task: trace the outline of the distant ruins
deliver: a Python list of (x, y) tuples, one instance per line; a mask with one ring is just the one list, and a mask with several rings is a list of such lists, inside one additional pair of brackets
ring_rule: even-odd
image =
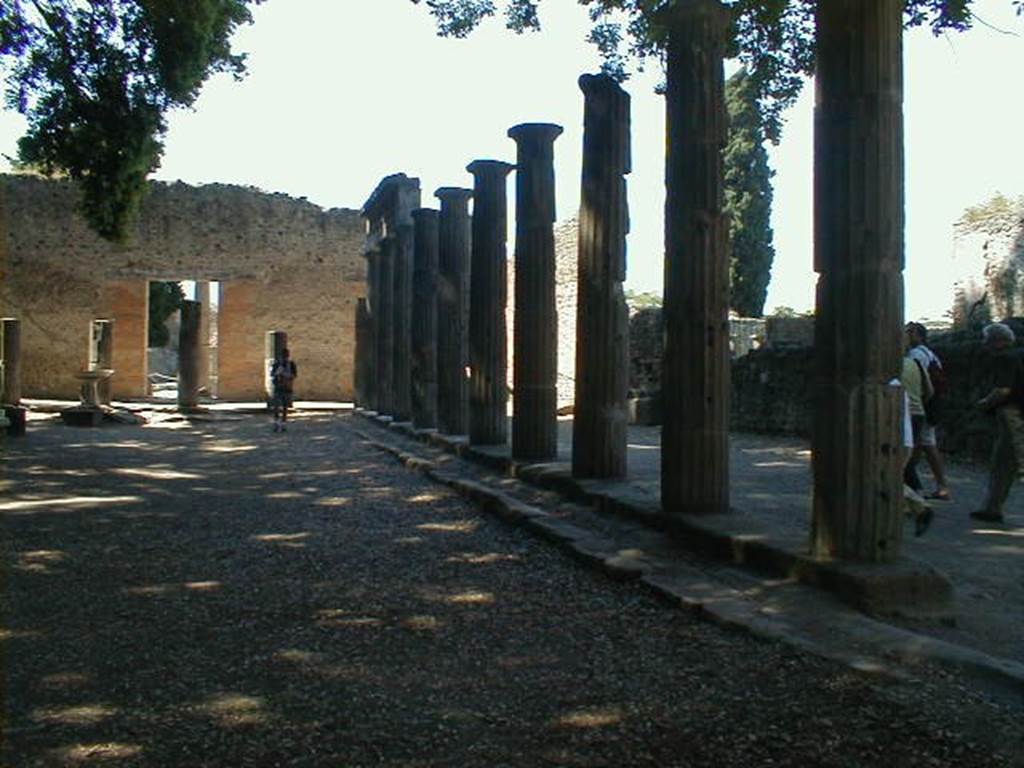
[(95, 321), (106, 320), (112, 338), (110, 387), (115, 398), (145, 398), (149, 393), (147, 363), (148, 281), (188, 280), (219, 285), (217, 321), (218, 396), (225, 399), (262, 399), (264, 392), (266, 333), (285, 330), (301, 367), (300, 398), (350, 400), (354, 397), (353, 358), (356, 302), (365, 284), (365, 264), (360, 255), (365, 230), (356, 210), (324, 210), (304, 200), (228, 185), (151, 184), (130, 242), (119, 246), (99, 238), (76, 212), (77, 192), (72, 183), (25, 175), (1, 175), (0, 180), (0, 316), (21, 319), (21, 393), (22, 397), (78, 399), (81, 383), (75, 375), (94, 364)]

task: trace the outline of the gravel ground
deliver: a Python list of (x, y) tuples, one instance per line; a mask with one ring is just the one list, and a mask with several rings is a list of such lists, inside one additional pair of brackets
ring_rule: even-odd
[(1001, 708), (936, 679), (932, 685), (903, 685), (706, 623), (660, 602), (634, 584), (614, 582), (519, 529), (499, 522), (362, 444), (345, 416), (305, 414), (280, 436), (256, 417), (72, 430), (55, 423), (34, 423), (30, 438), (8, 444), (0, 505), (4, 588), (0, 594), (0, 638), (6, 675), (3, 765), (272, 766), (997, 766), (1024, 765), (1019, 710)]

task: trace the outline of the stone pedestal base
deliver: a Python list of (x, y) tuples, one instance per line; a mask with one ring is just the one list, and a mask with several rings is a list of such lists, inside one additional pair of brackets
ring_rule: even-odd
[(11, 436), (22, 436), (26, 434), (27, 408), (20, 406), (5, 405), (3, 408), (3, 414), (7, 421), (6, 428), (7, 434)]
[(61, 416), (65, 424), (69, 426), (90, 427), (97, 427), (102, 423), (104, 415), (104, 411), (99, 408), (86, 406), (75, 406), (61, 411)]

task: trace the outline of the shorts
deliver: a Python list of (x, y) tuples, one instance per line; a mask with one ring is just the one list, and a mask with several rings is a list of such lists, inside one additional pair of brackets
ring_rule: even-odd
[(293, 395), (292, 391), (274, 390), (272, 404), (277, 407), (290, 408), (293, 404)]
[(928, 424), (926, 420), (922, 426), (919, 433), (915, 437), (915, 444), (921, 446), (937, 446), (935, 426), (932, 424)]

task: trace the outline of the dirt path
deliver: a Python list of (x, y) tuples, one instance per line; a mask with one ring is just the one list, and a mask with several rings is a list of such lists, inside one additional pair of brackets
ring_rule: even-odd
[(501, 523), (362, 445), (344, 416), (306, 414), (279, 436), (257, 417), (72, 431), (55, 423), (37, 425), (29, 439), (8, 444), (0, 507), (4, 587), (0, 601), (0, 637), (6, 671), (3, 765), (269, 766), (484, 766), (1021, 765), (1018, 715), (943, 686), (903, 686), (869, 677), (777, 644), (700, 622), (631, 585), (610, 581), (521, 530)]

